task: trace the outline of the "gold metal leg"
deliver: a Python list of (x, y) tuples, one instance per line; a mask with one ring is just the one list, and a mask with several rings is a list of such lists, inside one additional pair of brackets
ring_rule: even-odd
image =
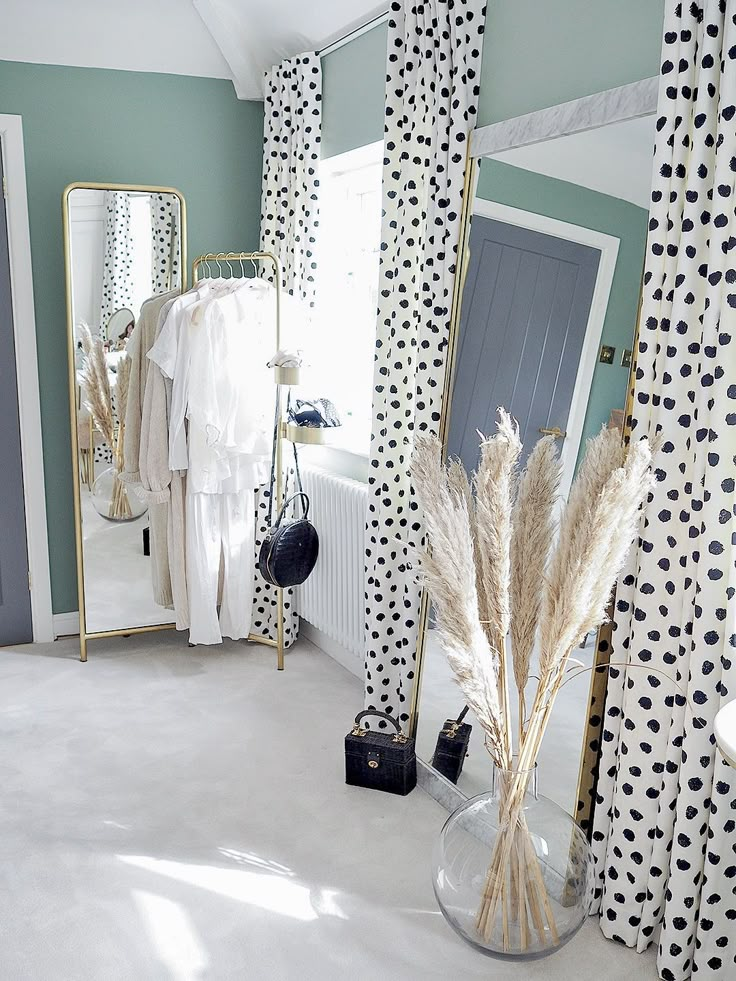
[(277, 670), (284, 670), (284, 608), (283, 589), (278, 589), (277, 602), (277, 615), (278, 619), (277, 630)]
[(87, 640), (86, 635), (82, 632), (80, 635), (80, 662), (87, 662)]
[[(282, 386), (277, 385), (277, 413), (278, 423), (276, 433), (276, 450), (275, 513), (277, 513), (283, 504), (283, 489), (282, 485), (283, 471), (282, 440), (283, 442), (282, 421)], [(277, 670), (284, 670), (284, 604), (283, 589), (279, 588), (277, 594)]]

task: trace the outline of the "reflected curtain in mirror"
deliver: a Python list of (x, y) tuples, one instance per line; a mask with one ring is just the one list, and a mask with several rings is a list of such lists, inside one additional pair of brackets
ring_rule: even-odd
[(105, 217), (103, 251), (102, 282), (102, 294), (100, 314), (100, 327), (105, 334), (110, 317), (119, 309), (132, 307), (134, 293), (133, 272), (133, 262), (134, 246), (131, 228), (131, 199), (128, 192), (104, 191), (103, 198)]

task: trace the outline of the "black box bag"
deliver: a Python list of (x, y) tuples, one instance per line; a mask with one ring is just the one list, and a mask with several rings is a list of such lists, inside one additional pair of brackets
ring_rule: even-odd
[[(354, 726), (345, 739), (346, 784), (374, 789), (405, 796), (416, 786), (417, 776), (415, 740), (404, 735), (396, 719), (386, 713), (367, 709), (356, 716)], [(360, 724), (366, 716), (374, 716), (385, 719), (395, 727), (396, 732), (375, 731), (362, 728)]]
[(433, 767), (441, 774), (454, 783), (458, 781), (467, 755), (472, 726), (463, 721), (469, 709), (466, 705), (456, 720), (448, 719), (439, 734), (432, 760)]

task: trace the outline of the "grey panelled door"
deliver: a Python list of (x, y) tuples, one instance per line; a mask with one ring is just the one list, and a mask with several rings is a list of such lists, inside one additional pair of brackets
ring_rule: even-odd
[[(4, 194), (0, 193), (0, 646), (32, 641), (32, 625), (21, 454), (13, 321), (7, 223)], [(0, 152), (0, 186), (2, 183), (2, 156)]]
[(470, 239), (470, 260), (464, 292), (448, 442), (448, 454), (460, 457), (468, 470), (476, 468), (479, 440), (476, 432), (493, 433), (497, 406), (504, 406), (519, 422), (521, 439), (530, 450), (543, 428), (557, 427), (565, 432), (600, 259), (600, 250), (495, 220), (474, 215)]

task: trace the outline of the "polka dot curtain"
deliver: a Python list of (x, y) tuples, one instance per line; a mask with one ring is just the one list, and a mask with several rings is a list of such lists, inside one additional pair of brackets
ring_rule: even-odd
[(127, 192), (105, 191), (103, 196), (105, 213), (105, 222), (103, 244), (103, 259), (100, 325), (102, 336), (106, 337), (106, 328), (111, 315), (118, 309), (131, 307), (133, 302), (133, 282), (132, 277), (133, 247), (130, 198)]
[[(266, 73), (264, 101), (264, 151), (261, 210), (261, 249), (275, 253), (282, 263), (284, 288), (313, 307), (316, 281), (316, 243), (319, 224), (319, 166), (321, 146), (322, 86), (321, 59), (315, 51), (285, 60)], [(264, 273), (270, 277), (273, 273), (270, 264), (264, 263)]]
[(366, 619), (365, 654), (366, 706), (387, 712), (406, 723), (414, 675), (420, 595), (410, 563), (411, 551), (423, 542), (423, 530), (408, 471), (413, 435), (417, 432), (437, 432), (439, 426), (459, 237), (469, 134), (476, 124), (485, 6), (483, 0), (431, 0), (422, 4), (392, 2), (389, 13), (383, 180), (383, 214), (369, 478), (369, 510), (366, 537)]
[(603, 934), (642, 951), (659, 935), (658, 969), (665, 981), (682, 981), (692, 975), (714, 981), (736, 978), (736, 774), (719, 756), (712, 735), (717, 709), (736, 694), (735, 504), (736, 438), (736, 0), (688, 4), (667, 0), (656, 138), (654, 176), (634, 391), (633, 436), (660, 433), (659, 480), (617, 596), (612, 660), (631, 665), (611, 672), (606, 701), (593, 839), (599, 875), (597, 897)]
[[(322, 95), (321, 61), (317, 52), (310, 52), (285, 60), (265, 74), (264, 109), (264, 144), (261, 217), (261, 250), (273, 252), (282, 262), (283, 288), (302, 301), (307, 310), (314, 305), (317, 263), (317, 236), (319, 225), (319, 166), (321, 145)], [(252, 632), (276, 639), (277, 615), (277, 591), (263, 580), (256, 568)], [(284, 626), (285, 646), (289, 646), (297, 639), (299, 624), (293, 589), (284, 591)], [(256, 557), (267, 530), (268, 492), (265, 488), (257, 492)], [(262, 274), (273, 282), (273, 270), (270, 263), (263, 263)]]

